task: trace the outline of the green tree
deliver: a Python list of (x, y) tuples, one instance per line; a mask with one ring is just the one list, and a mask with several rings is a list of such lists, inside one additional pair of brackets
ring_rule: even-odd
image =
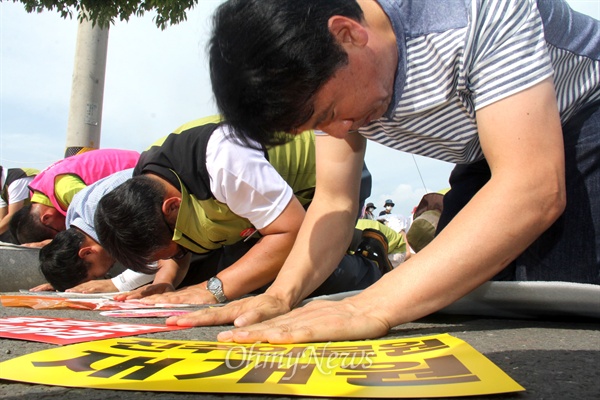
[(146, 12), (155, 10), (157, 14), (153, 19), (157, 26), (163, 30), (169, 25), (173, 25), (186, 20), (186, 10), (193, 8), (199, 0), (13, 0), (11, 1), (23, 3), (27, 12), (41, 12), (45, 9), (52, 11), (56, 10), (64, 18), (72, 18), (75, 12), (79, 20), (87, 19), (104, 28), (113, 23), (117, 18), (122, 21), (128, 21), (132, 15), (141, 16)]

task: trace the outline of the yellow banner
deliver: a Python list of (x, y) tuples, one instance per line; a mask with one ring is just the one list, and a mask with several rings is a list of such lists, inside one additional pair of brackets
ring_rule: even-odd
[(152, 391), (268, 394), (341, 397), (441, 397), (479, 395), (520, 391), (525, 390), (489, 360), (463, 341), (447, 334), (433, 336), (384, 340), (285, 345), (275, 345), (260, 343), (245, 345), (195, 341), (157, 340), (149, 338), (121, 338), (82, 343), (37, 352), (0, 363), (0, 378), (31, 383), (64, 386), (123, 390)]

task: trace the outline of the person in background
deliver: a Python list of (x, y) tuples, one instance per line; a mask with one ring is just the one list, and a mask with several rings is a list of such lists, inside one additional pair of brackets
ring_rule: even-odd
[(9, 225), (13, 215), (29, 203), (30, 197), (29, 184), (40, 171), (36, 169), (26, 168), (13, 168), (7, 169), (0, 166), (0, 241), (11, 243), (17, 243), (16, 239), (13, 238), (9, 230)]
[[(99, 200), (106, 194), (132, 177), (133, 169), (128, 169), (113, 174), (85, 187), (75, 195), (67, 211), (66, 222), (67, 229), (58, 233), (51, 242), (42, 248), (39, 255), (40, 269), (48, 282), (30, 289), (32, 291), (49, 291), (56, 290), (68, 292), (91, 293), (122, 292), (135, 292), (139, 296), (128, 296), (132, 298), (140, 298), (161, 291), (173, 291), (178, 287), (201, 282), (203, 274), (188, 274), (185, 268), (181, 268), (173, 259), (159, 260), (156, 266), (156, 274), (145, 274), (126, 269), (113, 278), (105, 278), (110, 272), (123, 270), (122, 266), (115, 266), (115, 261), (100, 244), (94, 225), (94, 216)], [(209, 274), (211, 270), (215, 270), (221, 254), (209, 257), (196, 257), (192, 259), (191, 264)]]
[(372, 220), (376, 220), (376, 218), (374, 214), (374, 211), (376, 208), (373, 203), (369, 202), (365, 207), (364, 212), (361, 218), (363, 219)]
[(112, 149), (100, 149), (89, 151), (59, 160), (42, 171), (34, 178), (29, 187), (32, 192), (30, 205), (24, 207), (13, 216), (10, 225), (10, 231), (19, 244), (34, 243), (37, 247), (45, 244), (59, 232), (65, 229), (65, 217), (70, 203), (75, 194), (88, 185), (115, 172), (134, 167), (139, 157), (139, 153), (135, 151)]
[(356, 229), (363, 231), (369, 230), (375, 230), (381, 232), (386, 237), (388, 244), (388, 257), (393, 268), (395, 268), (402, 263), (410, 258), (411, 254), (410, 247), (407, 240), (407, 234), (403, 231), (397, 231), (378, 221), (365, 219), (359, 219), (356, 224)]
[[(264, 294), (212, 310), (203, 310), (166, 320), (168, 324), (188, 326), (233, 322), (239, 329), (220, 333), (219, 341), (288, 343), (372, 338), (385, 335), (391, 327), (420, 318), (445, 307), (491, 279), (548, 280), (600, 284), (600, 26), (600, 22), (570, 9), (563, 0), (422, 1), (368, 0), (228, 0), (216, 10), (209, 52), (212, 87), (220, 111), (238, 134), (266, 144), (280, 131), (297, 132), (315, 128), (327, 133), (317, 135), (317, 195), (307, 213), (294, 246), (274, 283)], [(424, 249), (356, 296), (337, 302), (315, 302), (287, 313), (332, 271), (343, 252), (332, 248), (329, 243), (347, 244), (357, 207), (355, 196), (367, 138), (393, 148), (458, 164), (450, 178), (451, 189), (444, 197), (444, 213), (455, 208), (456, 214)], [(282, 315), (260, 325), (248, 325)]]
[(377, 216), (377, 221), (404, 235), (406, 234), (410, 225), (410, 219), (403, 216), (404, 215), (392, 213), (392, 211), (395, 205), (391, 199), (387, 199), (384, 204), (384, 210), (380, 212), (378, 218)]
[[(52, 290), (79, 292), (111, 292), (132, 290), (153, 280), (155, 276), (129, 271), (123, 272), (124, 276), (120, 276), (110, 279), (103, 279), (116, 262), (99, 243), (93, 220), (98, 201), (106, 194), (132, 177), (133, 167), (110, 175), (83, 188), (74, 196), (68, 208), (65, 221), (66, 229), (56, 234), (52, 241), (41, 249), (39, 254), (40, 268), (49, 285), (40, 285), (31, 291)], [(162, 273), (167, 273), (165, 268)]]
[(414, 208), (412, 216), (412, 221), (406, 233), (406, 237), (412, 249), (415, 253), (420, 251), (428, 244), (432, 241), (438, 231), (444, 227), (439, 223), (440, 217), (443, 213), (444, 195), (448, 190), (444, 189), (437, 192), (428, 193), (423, 196), (418, 205)]
[(390, 199), (387, 199), (384, 204), (384, 210), (382, 210), (379, 214), (379, 216), (384, 216), (392, 214), (393, 207), (395, 206), (394, 202)]

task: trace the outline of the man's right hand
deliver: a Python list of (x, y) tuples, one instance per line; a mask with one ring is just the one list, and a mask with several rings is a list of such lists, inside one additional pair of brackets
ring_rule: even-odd
[(244, 298), (227, 304), (222, 307), (208, 308), (204, 309), (181, 316), (177, 316), (171, 317), (166, 320), (166, 325), (189, 326), (198, 326), (223, 325), (232, 323), (237, 327), (242, 327), (263, 321), (286, 313), (290, 311), (289, 306), (283, 301), (273, 296), (266, 294)]

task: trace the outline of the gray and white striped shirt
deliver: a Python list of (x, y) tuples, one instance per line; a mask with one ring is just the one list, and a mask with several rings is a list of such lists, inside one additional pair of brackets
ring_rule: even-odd
[(530, 87), (554, 74), (559, 110), (563, 124), (584, 106), (600, 99), (600, 22), (571, 10), (563, 0), (408, 0), (378, 0), (391, 21), (398, 41), (399, 61), (392, 104), (386, 115), (359, 130), (363, 136), (392, 148), (453, 163), (470, 163), (483, 158), (477, 131), (476, 110)]

